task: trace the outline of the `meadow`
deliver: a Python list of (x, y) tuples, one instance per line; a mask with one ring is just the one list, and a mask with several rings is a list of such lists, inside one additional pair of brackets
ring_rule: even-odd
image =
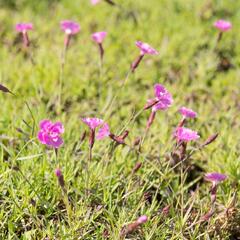
[[(0, 99), (1, 103), (0, 130), (0, 239), (82, 239), (86, 240), (99, 239), (141, 239), (152, 240), (206, 239), (235, 240), (240, 239), (240, 214), (238, 201), (240, 186), (240, 136), (239, 132), (240, 92), (240, 47), (239, 43), (240, 35), (240, 2), (235, 0), (114, 0), (115, 5), (103, 0), (93, 6), (89, 0), (68, 1), (0, 0)], [(61, 28), (60, 23), (66, 18), (80, 24), (80, 31), (73, 34), (65, 46), (69, 34)], [(144, 54), (143, 59), (138, 59), (140, 51), (135, 41), (148, 42), (159, 54)], [(104, 51), (102, 62), (99, 53), (99, 44), (92, 40), (92, 33), (102, 31), (108, 32), (102, 44)], [(219, 38), (220, 30), (213, 25), (220, 18), (231, 22), (232, 27)], [(33, 24), (33, 29), (26, 32), (16, 32), (15, 25), (23, 22)], [(188, 118), (178, 111), (181, 107), (191, 108), (198, 115)], [(85, 118), (98, 118), (104, 120), (94, 129), (88, 127), (90, 120)], [(178, 129), (184, 127), (195, 132), (186, 132), (187, 139), (181, 141)], [(48, 140), (44, 137), (49, 134), (49, 122), (41, 122), (45, 119), (57, 124)], [(209, 180), (209, 173), (220, 173), (221, 180)], [(153, 111), (165, 95), (164, 108)], [(161, 89), (158, 98), (153, 90), (157, 85)], [(42, 139), (39, 134), (40, 130), (45, 131)], [(57, 137), (58, 144), (53, 143)]]

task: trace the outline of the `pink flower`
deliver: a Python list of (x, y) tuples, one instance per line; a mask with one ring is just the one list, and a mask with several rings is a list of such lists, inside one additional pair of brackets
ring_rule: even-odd
[(80, 30), (80, 25), (77, 23), (73, 21), (67, 20), (63, 20), (65, 21), (61, 21), (60, 25), (62, 30), (68, 35), (73, 35), (77, 34)]
[(138, 41), (137, 40), (136, 45), (141, 51), (141, 55), (149, 54), (150, 55), (155, 55), (159, 54), (159, 52), (153, 48), (147, 43), (144, 43), (140, 41)]
[(183, 118), (196, 118), (197, 114), (196, 112), (195, 112), (191, 109), (185, 107), (181, 107), (179, 110), (180, 113), (182, 114)]
[(155, 102), (156, 104), (152, 106), (152, 111), (156, 112), (158, 110), (165, 110), (171, 106), (173, 102), (173, 100), (172, 96), (166, 89), (163, 85), (159, 84), (155, 84), (154, 86), (155, 92), (155, 99), (151, 99), (147, 101), (150, 103), (151, 102)]
[(137, 223), (142, 224), (146, 222), (147, 222), (148, 218), (146, 215), (144, 215), (142, 216), (137, 219)]
[(16, 24), (15, 28), (17, 32), (23, 32), (24, 33), (28, 31), (29, 30), (33, 30), (33, 24), (31, 23), (19, 23), (17, 24)]
[(220, 31), (225, 32), (231, 29), (232, 27), (232, 26), (231, 22), (220, 19), (221, 20), (217, 20), (214, 24), (214, 28), (215, 27), (220, 30)]
[(214, 172), (212, 173), (207, 173), (204, 178), (206, 178), (204, 179), (211, 182), (215, 185), (216, 185), (221, 182), (225, 180), (227, 177), (226, 175), (219, 173)]
[(144, 108), (144, 110), (151, 108), (152, 108), (152, 111), (150, 115), (147, 123), (146, 130), (148, 130), (152, 124), (155, 118), (157, 109), (158, 110), (165, 110), (171, 106), (173, 102), (173, 100), (172, 96), (166, 89), (163, 85), (159, 84), (155, 84), (154, 86), (155, 94), (155, 98), (153, 99), (149, 99), (147, 103)]
[(97, 32), (93, 34), (92, 33), (92, 37), (93, 41), (94, 41), (99, 44), (101, 44), (105, 38), (107, 34), (107, 32)]
[(60, 168), (56, 168), (58, 169), (55, 169), (55, 175), (58, 177), (62, 176), (62, 173)]
[(140, 42), (142, 41), (138, 41), (137, 40), (136, 45), (140, 50), (140, 54), (136, 60), (131, 64), (131, 68), (132, 74), (138, 66), (142, 60), (144, 56), (145, 55), (147, 54), (152, 55), (156, 55), (160, 53), (157, 51), (148, 44), (146, 43)]
[(178, 141), (186, 142), (198, 140), (197, 139), (200, 137), (197, 132), (194, 131), (190, 129), (183, 127), (178, 127), (175, 132), (174, 134)]
[(97, 134), (97, 139), (102, 139), (110, 134), (109, 129), (109, 127), (107, 123), (103, 123), (105, 122), (101, 119), (97, 118), (82, 118), (82, 121), (86, 124), (87, 124), (89, 128), (93, 131), (97, 130), (95, 129), (99, 127), (100, 127), (100, 128)]
[(98, 4), (100, 1), (101, 0), (91, 0), (91, 4), (94, 5)]
[(82, 120), (85, 124), (89, 125), (88, 126), (91, 130), (95, 130), (98, 126), (103, 125), (104, 121), (102, 119), (96, 118), (82, 118)]
[(41, 143), (55, 148), (59, 148), (63, 143), (61, 136), (64, 132), (64, 128), (61, 122), (52, 123), (50, 120), (42, 120), (40, 123), (40, 130), (38, 133), (38, 138)]
[(108, 136), (109, 136), (110, 132), (109, 125), (106, 123), (103, 124), (103, 125), (99, 130), (96, 137), (99, 141), (100, 140)]

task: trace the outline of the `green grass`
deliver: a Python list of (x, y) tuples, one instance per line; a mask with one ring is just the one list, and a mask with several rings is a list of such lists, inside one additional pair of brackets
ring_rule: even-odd
[[(240, 46), (239, 42), (240, 2), (235, 0), (208, 0), (204, 1), (190, 0), (120, 0), (121, 8), (108, 6), (104, 1), (94, 7), (86, 0), (71, 1), (65, 0), (60, 2), (54, 1), (49, 7), (46, 1), (14, 1), (0, 10), (0, 25), (1, 43), (0, 48), (1, 82), (18, 96), (0, 93), (1, 108), (0, 125), (1, 138), (0, 171), (0, 239), (108, 239), (119, 239), (119, 234), (123, 226), (135, 220), (141, 215), (148, 215), (149, 221), (127, 239), (177, 239), (229, 239), (240, 235), (239, 227), (240, 223), (238, 202), (232, 207), (229, 216), (223, 215), (223, 206), (228, 207), (235, 192), (239, 192), (240, 174), (239, 144), (240, 140), (239, 129)], [(162, 83), (174, 96), (174, 105), (168, 110), (163, 112), (159, 111), (139, 154), (127, 146), (119, 146), (114, 150), (110, 139), (95, 142), (92, 161), (88, 162), (88, 140), (80, 142), (82, 134), (87, 128), (79, 119), (84, 116), (93, 116), (106, 119), (114, 134), (126, 128), (131, 132), (125, 142), (131, 146), (135, 138), (143, 136), (149, 111), (142, 112), (134, 121), (130, 121), (133, 115), (142, 109), (147, 99), (153, 97), (153, 87), (154, 83)], [(198, 131), (201, 137), (197, 143), (190, 143), (187, 150), (195, 153), (185, 162), (192, 167), (200, 166), (201, 172), (195, 170), (181, 175), (179, 169), (170, 165), (174, 141), (171, 135), (181, 118), (177, 111), (180, 106), (190, 107), (198, 113), (198, 118), (187, 123), (188, 127)], [(46, 118), (56, 121), (62, 121), (65, 127), (64, 146), (59, 149), (57, 163), (53, 151), (40, 144), (36, 138), (39, 121)], [(71, 19), (80, 23), (82, 31), (74, 37), (67, 54), (63, 75), (62, 106), (60, 113), (56, 112), (59, 89), (60, 69), (64, 35), (59, 28), (59, 22), (64, 19)], [(201, 180), (204, 173), (215, 171), (227, 174), (228, 178), (219, 188), (217, 194), (217, 210), (208, 223), (199, 223), (199, 218), (208, 212), (210, 205), (209, 184)], [(135, 45), (136, 40), (146, 41), (160, 51), (160, 56), (147, 56), (121, 89), (121, 83), (125, 78), (131, 63), (139, 53)], [(28, 53), (24, 53), (13, 26), (20, 21), (29, 21), (34, 23), (34, 31), (30, 32), (32, 43)], [(103, 69), (99, 70), (99, 59), (97, 46), (89, 39), (92, 32), (106, 30), (108, 35), (104, 43), (105, 53)], [(211, 25), (219, 18), (225, 18), (233, 22), (233, 29), (224, 35), (216, 49), (217, 30)], [(55, 166), (60, 166), (63, 172), (71, 205), (66, 208), (66, 203), (54, 173)], [(217, 140), (202, 150), (197, 149), (213, 133), (219, 133)], [(131, 174), (133, 168), (138, 161), (144, 163), (137, 173)], [(170, 204), (169, 215), (163, 216), (162, 209)], [(108, 104), (117, 93), (117, 98), (110, 109)], [(146, 201), (146, 191), (151, 195), (151, 201)], [(223, 68), (223, 59), (231, 64)], [(36, 123), (36, 127), (32, 136), (34, 124), (31, 111)], [(87, 165), (89, 169), (89, 185), (87, 179)], [(23, 102), (28, 101), (31, 112)], [(196, 191), (191, 194), (193, 183)], [(19, 132), (17, 128), (21, 129), (26, 135)], [(30, 61), (30, 54), (35, 64)], [(17, 165), (20, 170), (14, 170)], [(190, 178), (190, 173), (195, 176)]]

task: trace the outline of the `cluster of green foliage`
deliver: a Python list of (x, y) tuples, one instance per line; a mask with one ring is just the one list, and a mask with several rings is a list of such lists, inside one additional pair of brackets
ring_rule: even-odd
[[(239, 204), (233, 201), (239, 193), (240, 174), (239, 95), (240, 80), (239, 71), (240, 33), (238, 29), (240, 21), (239, 9), (240, 2), (235, 0), (123, 0), (115, 1), (120, 5), (113, 7), (103, 1), (93, 7), (88, 0), (37, 1), (31, 0), (0, 0), (0, 7), (0, 56), (0, 82), (9, 88), (16, 96), (1, 93), (0, 142), (0, 239), (119, 239), (119, 233), (124, 225), (134, 221), (137, 217), (144, 214), (150, 220), (128, 238), (133, 239), (176, 239), (233, 239), (239, 237)], [(149, 112), (145, 111), (132, 122), (131, 117), (143, 108), (148, 98), (153, 98), (153, 83), (162, 83), (174, 96), (174, 105), (167, 111), (158, 113), (149, 133), (146, 137), (140, 154), (126, 146), (114, 147), (110, 140), (97, 141), (94, 147), (92, 162), (88, 162), (88, 140), (81, 142), (81, 136), (87, 128), (79, 119), (84, 116), (93, 116), (106, 119), (115, 134), (126, 128), (130, 131), (126, 143), (131, 146), (136, 138), (143, 136)], [(170, 165), (174, 141), (171, 135), (181, 118), (177, 111), (180, 106), (190, 107), (198, 113), (198, 119), (187, 122), (187, 127), (197, 130), (201, 137), (198, 143), (190, 143), (187, 150), (195, 152), (188, 161), (188, 173), (182, 173)], [(58, 163), (53, 151), (40, 144), (36, 138), (39, 121), (46, 118), (56, 121), (62, 121), (65, 127), (64, 146), (58, 150)], [(59, 82), (64, 35), (59, 26), (59, 22), (64, 19), (70, 19), (79, 22), (82, 28), (80, 33), (73, 38), (67, 53), (63, 74), (62, 105), (59, 113), (56, 108), (59, 91)], [(228, 179), (219, 187), (217, 195), (217, 210), (208, 222), (200, 223), (199, 219), (208, 212), (210, 204), (209, 184), (202, 180), (204, 173), (214, 171), (228, 174)], [(138, 56), (139, 52), (135, 45), (136, 40), (147, 42), (160, 51), (160, 56), (147, 56), (134, 74), (130, 76), (122, 90), (120, 86), (126, 75), (133, 60)], [(21, 39), (14, 30), (15, 24), (21, 21), (34, 23), (34, 30), (29, 33), (32, 44), (27, 52), (22, 46)], [(105, 52), (103, 68), (99, 67), (98, 49), (91, 39), (91, 32), (107, 30), (108, 35), (104, 44)], [(220, 43), (216, 44), (218, 31), (213, 27), (213, 22), (220, 18), (231, 20), (234, 29), (224, 34)], [(54, 171), (56, 165), (61, 167), (65, 180), (69, 199), (65, 198), (59, 186)], [(197, 147), (214, 133), (219, 133), (218, 139), (201, 151)], [(132, 170), (137, 162), (142, 162), (142, 167), (133, 175)], [(109, 103), (117, 92), (117, 99), (109, 111)], [(162, 209), (169, 205), (170, 209), (166, 216), (162, 213)], [(228, 216), (223, 210), (230, 207)], [(29, 107), (23, 101), (28, 101)], [(86, 171), (88, 167), (89, 179)]]

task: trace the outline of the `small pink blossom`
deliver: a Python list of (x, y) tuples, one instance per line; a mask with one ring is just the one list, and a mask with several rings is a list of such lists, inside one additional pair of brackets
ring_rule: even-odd
[(173, 102), (173, 100), (172, 96), (163, 85), (159, 84), (155, 84), (154, 86), (155, 94), (155, 99), (152, 99), (148, 100), (148, 103), (152, 103), (151, 102), (155, 103), (152, 107), (152, 111), (156, 112), (158, 110), (165, 110), (171, 106)]
[(24, 33), (30, 30), (33, 30), (33, 24), (31, 23), (20, 23), (16, 24), (15, 28), (17, 32), (23, 32)]
[(40, 130), (38, 133), (38, 138), (41, 143), (55, 148), (59, 148), (63, 143), (61, 136), (64, 132), (64, 128), (61, 122), (52, 123), (50, 120), (42, 120), (40, 123)]
[(179, 110), (179, 111), (183, 117), (184, 118), (196, 118), (197, 117), (197, 113), (195, 112), (191, 109), (185, 107), (181, 107)]
[(217, 20), (214, 24), (214, 28), (215, 27), (220, 30), (220, 31), (225, 32), (231, 29), (232, 27), (232, 26), (231, 22), (220, 19), (221, 20)]
[(103, 125), (99, 130), (96, 137), (99, 141), (100, 140), (110, 135), (110, 131), (109, 126), (107, 123), (104, 123)]
[(147, 222), (148, 218), (146, 215), (144, 215), (142, 216), (137, 219), (137, 223), (142, 224), (146, 222)]
[(186, 142), (198, 140), (197, 139), (200, 137), (197, 132), (187, 128), (183, 127), (178, 127), (175, 132), (174, 134), (178, 141)]
[(91, 4), (94, 5), (98, 4), (100, 1), (101, 0), (91, 0)]
[(107, 123), (103, 123), (105, 122), (101, 119), (97, 118), (82, 118), (82, 121), (93, 131), (97, 130), (95, 129), (99, 127), (100, 127), (97, 134), (97, 139), (99, 139), (99, 140), (104, 138), (110, 134), (109, 129), (109, 127)]
[(107, 32), (97, 32), (93, 34), (92, 33), (92, 37), (93, 41), (94, 41), (99, 44), (101, 44), (105, 38), (107, 34)]
[(102, 119), (96, 118), (82, 118), (82, 120), (85, 124), (89, 125), (88, 126), (91, 130), (95, 130), (98, 126), (103, 125), (104, 121)]
[(155, 55), (159, 54), (159, 52), (153, 48), (147, 43), (144, 43), (140, 41), (137, 41), (136, 44), (136, 46), (140, 49), (141, 53), (141, 55), (149, 54), (150, 55)]
[(139, 65), (143, 58), (146, 54), (152, 55), (156, 55), (160, 53), (149, 45), (149, 44), (141, 42), (142, 41), (138, 41), (137, 40), (136, 45), (140, 50), (140, 54), (136, 60), (131, 64), (131, 69), (132, 73), (134, 72)]
[(77, 23), (73, 21), (69, 20), (63, 20), (65, 21), (61, 21), (60, 25), (62, 30), (68, 35), (73, 35), (77, 34), (80, 30), (80, 25)]
[(227, 177), (226, 175), (219, 173), (214, 172), (212, 173), (207, 173), (204, 178), (206, 178), (204, 179), (213, 183), (215, 185), (225, 180)]
[(62, 173), (60, 168), (56, 168), (58, 169), (55, 169), (55, 175), (58, 177), (62, 176)]

